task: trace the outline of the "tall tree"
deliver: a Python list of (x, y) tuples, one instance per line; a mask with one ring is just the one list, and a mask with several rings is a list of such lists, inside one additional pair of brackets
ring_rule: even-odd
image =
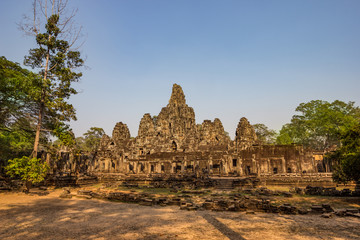
[(0, 128), (2, 129), (6, 128), (13, 123), (18, 119), (25, 116), (33, 111), (33, 105), (34, 101), (31, 97), (31, 92), (39, 90), (38, 86), (40, 82), (38, 76), (30, 71), (25, 69), (21, 68), (19, 64), (8, 60), (3, 56), (0, 59)]
[(349, 102), (347, 103), (337, 100), (331, 103), (320, 100), (314, 100), (307, 103), (301, 103), (295, 110), (301, 114), (293, 116), (290, 123), (284, 125), (277, 139), (278, 144), (298, 143), (316, 149), (323, 150), (334, 145), (339, 145), (341, 134), (354, 126), (360, 120), (360, 108), (356, 106), (354, 102)]
[(96, 151), (97, 147), (98, 148), (100, 141), (102, 137), (105, 133), (103, 129), (101, 128), (96, 127), (92, 127), (84, 134), (85, 140), (84, 138), (85, 142), (86, 150), (90, 152), (92, 151)]
[[(34, 0), (33, 5), (33, 18), (24, 18), (32, 21), (21, 24), (22, 29), (27, 33), (35, 36), (37, 48), (30, 49), (29, 55), (25, 57), (24, 64), (38, 70), (38, 72), (41, 77), (40, 90), (34, 93), (34, 99), (36, 100), (38, 109), (37, 118), (36, 131), (33, 150), (33, 157), (37, 156), (39, 144), (40, 134), (42, 130), (57, 130), (52, 133), (63, 133), (63, 129), (68, 129), (63, 124), (72, 119), (76, 121), (75, 110), (72, 105), (68, 103), (69, 96), (78, 93), (72, 86), (72, 82), (77, 82), (81, 78), (82, 73), (75, 70), (84, 65), (84, 61), (80, 57), (80, 52), (73, 48), (80, 35), (81, 28), (75, 30), (74, 17), (77, 11), (73, 11), (70, 15), (66, 15), (67, 5), (67, 1), (57, 0)], [(43, 129), (44, 122), (48, 123), (49, 129)]]
[(357, 181), (357, 184), (360, 185), (360, 125), (360, 121), (358, 124), (351, 128), (342, 135), (341, 140), (341, 147), (334, 152), (331, 152), (327, 157), (335, 165), (333, 173), (333, 179), (337, 182), (345, 183), (349, 181)]
[(254, 129), (258, 139), (259, 140), (263, 143), (268, 144), (273, 144), (276, 142), (276, 138), (277, 134), (275, 130), (270, 129), (264, 124), (256, 124), (252, 125)]
[(0, 57), (0, 161), (6, 162), (9, 159), (15, 157), (20, 157), (31, 153), (33, 143), (35, 135), (33, 130), (34, 128), (34, 123), (33, 114), (36, 109), (31, 93), (38, 90), (40, 80), (38, 76), (30, 71), (21, 68), (19, 64), (8, 60), (4, 57)]

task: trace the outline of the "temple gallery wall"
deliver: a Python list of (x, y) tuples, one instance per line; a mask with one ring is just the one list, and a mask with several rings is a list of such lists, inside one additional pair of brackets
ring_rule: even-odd
[(181, 86), (174, 84), (169, 102), (166, 107), (163, 107), (156, 118), (147, 113), (141, 118), (137, 137), (131, 138), (129, 130), (126, 124), (119, 122), (115, 125), (111, 136), (104, 135), (101, 140), (99, 148), (93, 157), (86, 163), (86, 171), (92, 173), (106, 173), (149, 174), (153, 173), (176, 174), (214, 175), (224, 176), (229, 175), (235, 176), (264, 175), (284, 173), (317, 173), (322, 162), (322, 155), (305, 149), (300, 145), (264, 145), (259, 142), (252, 126), (245, 117), (241, 118), (236, 129), (235, 139), (231, 140), (227, 135), (220, 120), (216, 117), (213, 121), (207, 120), (200, 124), (196, 124), (194, 110), (186, 104), (185, 96)]

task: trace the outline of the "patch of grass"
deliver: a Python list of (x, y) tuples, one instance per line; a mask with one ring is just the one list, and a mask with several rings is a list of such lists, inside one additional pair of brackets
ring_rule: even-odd
[(280, 197), (278, 196), (274, 198), (275, 201), (283, 204), (284, 203), (289, 203), (292, 205), (297, 207), (308, 208), (314, 205), (328, 204), (334, 208), (338, 209), (341, 208), (360, 208), (360, 197), (341, 197), (319, 196), (310, 196), (306, 195), (302, 196), (298, 195), (294, 195), (294, 197), (290, 198), (286, 198)]
[(86, 188), (99, 188), (103, 186), (103, 184), (101, 183), (96, 183), (98, 184), (90, 185), (86, 186)]
[(293, 188), (292, 186), (276, 185), (268, 185), (266, 186), (259, 186), (261, 187), (265, 187), (270, 190), (275, 191), (288, 191), (292, 188)]
[(142, 193), (146, 193), (160, 195), (175, 195), (179, 193), (177, 193), (171, 192), (170, 189), (164, 188), (140, 188), (136, 189), (132, 189), (134, 190)]

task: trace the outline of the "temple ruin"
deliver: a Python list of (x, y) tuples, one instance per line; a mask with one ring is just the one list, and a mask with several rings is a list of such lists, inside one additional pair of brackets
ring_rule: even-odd
[(214, 121), (204, 120), (202, 124), (196, 124), (194, 110), (186, 104), (185, 96), (181, 86), (174, 84), (168, 105), (162, 108), (158, 116), (152, 116), (148, 113), (144, 114), (139, 125), (138, 136), (134, 138), (130, 137), (130, 132), (126, 124), (118, 122), (115, 126), (111, 137), (104, 135), (101, 140), (99, 148), (93, 160), (88, 167), (89, 172), (101, 172), (137, 174), (163, 173), (168, 174), (182, 174), (191, 173), (197, 176), (206, 175), (233, 176), (264, 175), (283, 173), (317, 173), (318, 160), (311, 151), (307, 151), (300, 145), (265, 145), (260, 143), (252, 126), (245, 117), (241, 118), (237, 126), (235, 139), (231, 140), (224, 130), (221, 120), (215, 117)]

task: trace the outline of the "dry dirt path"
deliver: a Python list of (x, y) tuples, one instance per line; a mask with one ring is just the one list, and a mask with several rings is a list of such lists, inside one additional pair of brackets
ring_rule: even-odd
[(256, 213), (254, 216), (236, 212), (182, 211), (177, 207), (150, 207), (132, 204), (105, 201), (92, 199), (88, 200), (75, 198), (71, 199), (63, 199), (59, 198), (60, 191), (52, 191), (48, 196), (31, 196), (20, 193), (0, 193), (0, 239), (107, 239), (241, 239), (356, 239), (360, 239), (360, 219), (348, 217), (344, 218), (337, 217), (325, 219), (318, 216), (284, 215)]

